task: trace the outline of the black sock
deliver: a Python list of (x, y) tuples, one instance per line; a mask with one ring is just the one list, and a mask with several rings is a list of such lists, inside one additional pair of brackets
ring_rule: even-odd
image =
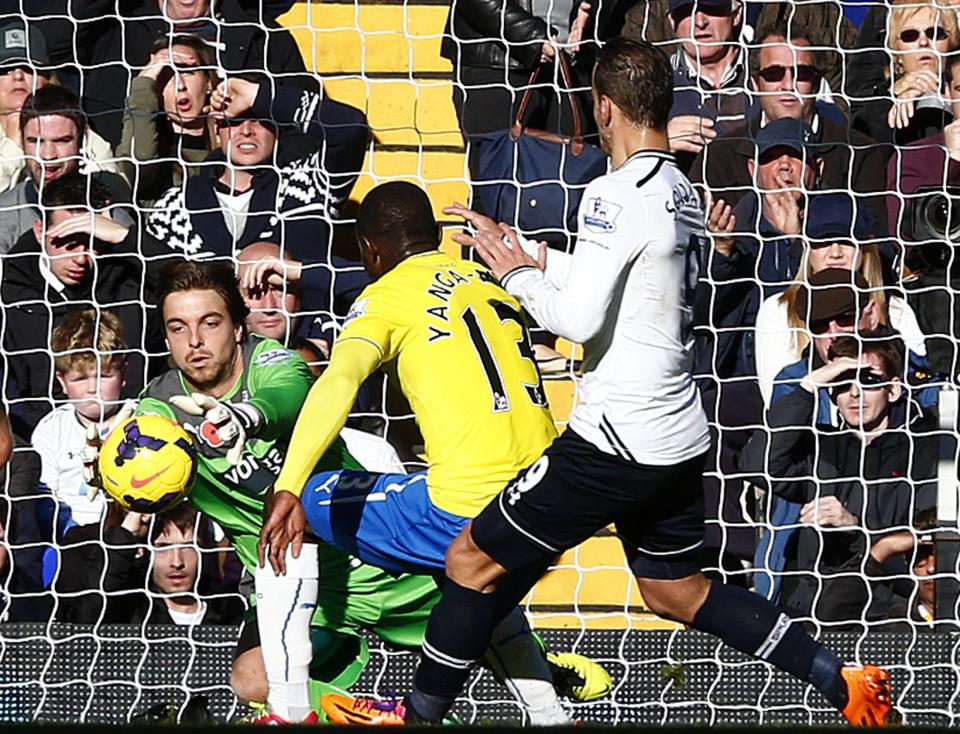
[(802, 626), (765, 599), (742, 588), (729, 586), (714, 581), (704, 603), (695, 616), (692, 627), (713, 634), (735, 649), (765, 660), (800, 679), (809, 682), (821, 691), (835, 707), (842, 709), (847, 705), (847, 686), (840, 673), (842, 662), (827, 648), (812, 638)]
[(495, 594), (484, 594), (459, 585), (449, 579), (444, 580), (442, 597), (431, 613), (425, 634), (420, 662), (415, 676), (414, 689), (405, 701), (413, 719), (434, 722), (442, 720), (462, 690), (474, 664), (486, 651), (494, 628), (499, 621)]

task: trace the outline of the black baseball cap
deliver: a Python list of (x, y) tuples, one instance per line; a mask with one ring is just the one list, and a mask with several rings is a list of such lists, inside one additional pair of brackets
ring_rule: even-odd
[(795, 118), (786, 117), (770, 122), (759, 130), (755, 138), (759, 156), (776, 147), (788, 147), (802, 154), (805, 153), (810, 160), (817, 155), (815, 147), (815, 134), (810, 125), (803, 121)]

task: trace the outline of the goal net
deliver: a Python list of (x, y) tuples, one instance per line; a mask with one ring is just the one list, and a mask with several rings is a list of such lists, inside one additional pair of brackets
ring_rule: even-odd
[[(713, 90), (707, 77), (687, 76), (691, 118), (727, 119), (713, 106), (751, 97), (733, 117), (748, 130), (752, 114), (767, 121), (757, 80), (760, 47), (787, 46), (793, 61), (770, 63), (768, 87), (793, 74), (798, 87), (811, 50), (818, 54), (815, 136), (842, 127), (845, 139), (799, 151), (800, 167), (815, 170), (814, 180), (782, 183), (792, 201), (813, 201), (812, 192), (850, 195), (853, 214), (840, 226), (875, 265), (864, 292), (885, 294), (883, 323), (918, 337), (897, 380), (906, 385), (889, 427), (902, 441), (874, 451), (866, 443), (829, 477), (822, 470), (831, 431), (851, 437), (833, 392), (822, 390), (822, 416), (807, 416), (810, 468), (790, 474), (788, 483), (813, 487), (814, 498), (783, 506), (769, 469), (774, 439), (789, 429), (773, 423), (755, 371), (731, 368), (745, 350), (761, 349), (757, 311), (762, 300), (788, 289), (811, 255), (782, 249), (796, 264), (771, 276), (758, 253), (789, 237), (765, 208), (768, 168), (754, 130), (736, 139), (728, 164), (680, 150), (709, 207), (719, 199), (755, 198), (753, 217), (705, 235), (696, 304), (697, 374), (716, 447), (707, 464), (707, 574), (785, 603), (802, 586), (810, 596), (796, 614), (848, 662), (883, 664), (892, 674), (897, 708), (908, 725), (953, 725), (960, 715), (957, 642), (958, 592), (955, 354), (957, 342), (953, 243), (960, 197), (949, 133), (918, 145), (932, 157), (912, 158), (896, 134), (877, 144), (849, 131), (862, 102), (891, 100), (889, 71), (872, 90), (851, 93), (851, 59), (878, 55), (899, 76), (906, 48), (860, 45), (868, 3), (834, 0), (806, 4), (821, 8), (813, 41), (793, 29), (795, 3), (735, 2), (737, 59)], [(454, 202), (475, 203), (476, 150), (465, 142), (456, 108), (471, 89), (502, 89), (502, 128), (508, 128), (530, 72), (453, 68), (442, 42), (464, 54), (485, 41), (450, 35), (450, 5), (436, 0), (303, 0), (293, 3), (225, 2), (217, 20), (173, 21), (175, 0), (127, 3), (21, 3), (20, 13), (0, 17), (4, 69), (12, 47), (44, 45), (43, 75), (32, 49), (0, 82), (16, 79), (29, 91), (57, 82), (76, 91), (102, 146), (89, 139), (77, 157), (86, 173), (108, 172), (127, 181), (135, 201), (114, 217), (188, 256), (233, 258), (206, 246), (213, 233), (236, 245), (255, 209), (239, 187), (222, 183), (194, 200), (184, 175), (212, 175), (183, 135), (140, 157), (138, 130), (127, 136), (124, 117), (163, 114), (162, 94), (141, 111), (152, 84), (144, 54), (158, 40), (199, 34), (210, 48), (218, 77), (253, 79), (276, 90), (305, 81), (364, 113), (371, 132), (346, 202), (318, 201), (311, 190), (334, 153), (310, 145), (309, 102), (277, 124), (277, 131), (307, 139), (306, 166), (290, 168), (291, 156), (275, 154), (261, 167), (280, 180), (274, 211), (259, 212), (264, 238), (292, 258), (318, 251), (303, 273), (327, 273), (318, 307), (288, 282), (278, 286), (280, 301), (261, 309), (297, 322), (318, 364), (345, 315), (334, 306), (360, 271), (351, 225), (357, 204), (376, 184), (411, 180), (429, 192), (448, 253), (462, 255), (452, 236), (462, 224), (441, 210)], [(176, 541), (194, 553), (192, 591), (202, 596), (204, 623), (165, 604), (176, 595), (157, 590), (163, 529), (126, 518), (100, 529), (103, 504), (87, 509), (90, 533), (67, 549), (63, 533), (84, 524), (80, 498), (57, 496), (56, 481), (75, 491), (78, 448), (66, 429), (31, 448), (31, 431), (64, 395), (56, 380), (52, 329), (66, 296), (49, 271), (37, 270), (39, 300), (7, 287), (28, 257), (17, 240), (34, 229), (36, 192), (16, 198), (27, 161), (47, 158), (39, 149), (17, 152), (17, 107), (4, 106), (0, 169), (12, 171), (0, 208), (0, 228), (17, 229), (3, 261), (3, 367), (23, 383), (3, 394), (17, 437), (0, 496), (0, 721), (234, 720), (248, 713), (228, 684), (240, 613), (250, 593), (219, 530), (197, 515)], [(623, 559), (622, 544), (612, 526), (561, 557), (523, 603), (534, 626), (552, 649), (587, 655), (611, 671), (615, 687), (605, 699), (570, 705), (576, 719), (608, 724), (833, 724), (838, 715), (817, 691), (704, 635), (660, 619), (647, 608)], [(682, 54), (665, 19), (671, 2), (643, 0), (627, 7), (596, 5), (572, 79), (583, 132), (591, 132), (588, 57), (592, 40), (624, 30)], [(84, 293), (76, 299), (97, 311), (139, 308), (129, 348), (131, 383), (144, 384), (148, 361), (164, 351), (149, 335), (147, 269), (163, 255), (136, 241), (132, 246), (144, 268), (138, 278)], [(381, 375), (368, 384), (350, 425), (388, 438), (411, 470), (422, 468), (422, 444), (410, 410)], [(558, 173), (546, 179), (560, 195), (521, 177), (516, 175), (486, 183), (511, 187), (516, 217), (549, 202), (555, 224), (526, 232), (568, 252), (576, 246), (568, 217), (586, 183)], [(562, 429), (576, 403), (583, 348), (534, 329), (534, 341), (554, 419)], [(369, 659), (352, 691), (384, 697), (408, 689), (417, 657), (367, 636)], [(523, 713), (489, 672), (480, 670), (455, 708), (465, 722), (521, 722)], [(569, 135), (573, 121), (554, 108), (570, 104), (558, 66), (547, 63), (536, 93), (538, 122)], [(916, 95), (906, 123), (924, 116), (933, 136), (949, 122), (951, 81)], [(936, 16), (917, 32), (950, 35), (948, 50), (935, 45), (936, 67), (950, 80), (948, 57), (960, 40), (951, 10), (917, 2), (917, 12)], [(785, 325), (787, 339), (773, 361), (784, 367), (803, 360), (790, 332), (812, 336), (810, 324)], [(827, 517), (836, 485), (858, 486), (857, 511)], [(554, 0), (532, 4), (535, 12), (566, 29), (576, 10)], [(884, 231), (855, 232), (858, 210), (875, 209), (889, 220)], [(717, 268), (728, 234), (745, 265), (731, 276)], [(878, 31), (912, 39), (915, 22), (882, 16)], [(761, 466), (745, 467), (739, 459), (752, 440), (770, 442), (756, 450)], [(315, 244), (298, 227), (311, 218), (328, 224)], [(811, 542), (813, 571), (798, 564), (796, 544)], [(899, 540), (880, 563), (869, 551), (894, 534)], [(713, 140), (714, 124), (699, 123), (689, 136)], [(148, 192), (165, 175), (179, 195)], [(831, 612), (845, 593), (860, 600), (844, 613)], [(125, 568), (137, 566), (136, 586), (117, 584)], [(765, 24), (788, 31), (755, 44)], [(95, 271), (105, 275), (112, 255), (99, 252)], [(49, 218), (35, 227), (41, 238), (55, 225)], [(839, 544), (848, 549), (842, 564), (831, 556)], [(50, 392), (36, 394), (38, 369)], [(111, 119), (108, 100), (120, 100), (120, 113)], [(305, 72), (285, 58), (299, 51)], [(573, 50), (565, 29), (556, 46)], [(876, 386), (852, 377), (864, 395)], [(182, 105), (189, 105), (189, 83), (182, 82)], [(18, 30), (23, 17), (40, 35)], [(481, 125), (482, 109), (462, 123)], [(727, 180), (726, 164), (745, 168)], [(214, 609), (232, 624), (215, 624)], [(750, 317), (729, 318), (744, 306)], [(498, 33), (515, 39), (503, 21)], [(244, 15), (226, 17), (228, 4)], [(236, 59), (260, 60), (246, 69)]]

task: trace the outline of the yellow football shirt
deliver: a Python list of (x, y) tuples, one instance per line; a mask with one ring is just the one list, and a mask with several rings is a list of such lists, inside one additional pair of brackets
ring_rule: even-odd
[(475, 516), (522, 469), (534, 462), (557, 436), (533, 356), (519, 303), (499, 286), (485, 267), (435, 251), (410, 257), (368, 287), (356, 301), (338, 342), (361, 338), (379, 349), (383, 363), (394, 362), (402, 391), (411, 405), (424, 438), (431, 500), (443, 510), (463, 516)]

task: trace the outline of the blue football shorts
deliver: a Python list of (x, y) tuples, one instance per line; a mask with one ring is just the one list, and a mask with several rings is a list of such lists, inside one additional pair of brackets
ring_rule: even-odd
[(442, 574), (447, 548), (471, 518), (456, 515), (437, 508), (430, 500), (426, 471), (410, 474), (384, 474), (353, 470), (335, 470), (314, 474), (306, 484), (301, 499), (307, 520), (314, 534), (325, 542), (368, 563), (393, 573)]

